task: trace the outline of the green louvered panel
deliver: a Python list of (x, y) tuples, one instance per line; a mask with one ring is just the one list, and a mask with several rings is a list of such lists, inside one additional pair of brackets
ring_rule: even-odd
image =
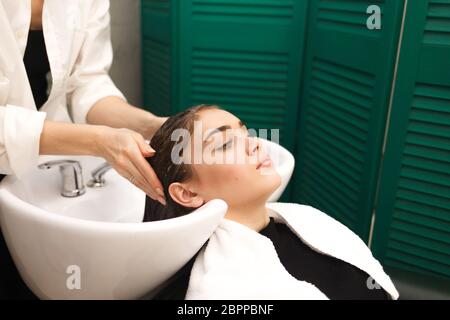
[(240, 117), (250, 129), (280, 129), (280, 142), (292, 151), (294, 146), (294, 136), (302, 58), (307, 1), (283, 0), (180, 0), (180, 80), (179, 103), (180, 109), (193, 105), (203, 103), (218, 104)]
[(142, 18), (142, 67), (143, 99), (145, 108), (150, 111), (160, 116), (171, 114), (174, 89), (176, 85), (174, 70), (174, 49), (176, 45), (176, 35), (173, 18), (175, 13), (176, 8), (171, 0), (142, 0), (141, 4)]
[[(296, 167), (292, 197), (294, 201), (311, 205), (327, 213), (342, 222), (358, 234), (364, 241), (368, 239), (378, 169), (397, 46), (403, 10), (403, 1), (345, 0), (310, 0), (307, 48), (302, 88), (302, 97), (299, 107), (300, 111), (299, 130), (297, 134)], [(381, 8), (382, 16), (381, 30), (368, 30), (366, 23), (369, 16), (366, 12), (368, 7), (375, 4)]]
[(385, 155), (383, 163), (373, 240), (373, 250), (376, 255), (386, 266), (418, 273), (443, 277), (450, 280), (450, 0), (436, 0), (432, 1), (409, 1), (395, 93)]

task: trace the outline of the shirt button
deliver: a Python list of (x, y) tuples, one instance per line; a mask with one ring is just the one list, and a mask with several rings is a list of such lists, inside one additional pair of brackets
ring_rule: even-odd
[(20, 30), (16, 31), (16, 36), (17, 38), (21, 38), (25, 36), (25, 33), (23, 29), (18, 29)]

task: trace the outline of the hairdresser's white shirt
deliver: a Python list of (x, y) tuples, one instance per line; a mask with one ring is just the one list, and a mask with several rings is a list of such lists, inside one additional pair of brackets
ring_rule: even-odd
[(108, 71), (112, 62), (112, 50), (110, 36), (109, 0), (45, 0), (42, 19), (45, 42), (52, 76), (51, 90), (48, 101), (37, 111), (23, 61), (31, 17), (31, 0), (0, 0), (0, 174), (15, 174), (19, 177), (29, 169), (37, 165), (39, 158), (39, 141), (45, 119), (63, 122), (85, 123), (88, 110), (100, 99), (107, 96), (118, 96), (124, 98), (122, 94), (115, 86), (108, 75)]

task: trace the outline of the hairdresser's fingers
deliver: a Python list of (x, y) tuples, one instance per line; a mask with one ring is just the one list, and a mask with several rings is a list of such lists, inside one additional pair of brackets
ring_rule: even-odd
[(163, 203), (164, 199), (158, 193), (157, 189), (161, 189), (160, 194), (162, 194), (162, 186), (153, 170), (147, 161), (144, 156), (154, 154), (154, 150), (149, 150), (151, 149), (140, 134), (134, 131), (125, 128), (117, 129), (106, 127), (101, 132), (100, 139), (98, 143), (99, 154), (109, 162), (117, 172), (129, 180), (132, 175), (141, 187), (143, 191), (147, 193), (150, 197)]
[(138, 187), (143, 191), (151, 198), (159, 202), (159, 197), (156, 193), (145, 180), (129, 158), (122, 156), (115, 162), (113, 166), (118, 173), (123, 177)]
[(136, 138), (138, 143), (139, 148), (141, 152), (145, 157), (149, 157), (154, 155), (155, 154), (155, 150), (147, 143), (141, 135), (139, 136), (141, 137)]
[(129, 161), (125, 161), (120, 163), (120, 165), (115, 168), (117, 172), (131, 183), (137, 186), (137, 183), (142, 187), (138, 187), (147, 194), (151, 198), (156, 200), (156, 193), (155, 193), (149, 188), (146, 185), (139, 182), (140, 176), (139, 172), (135, 169), (134, 168), (133, 164)]
[(150, 156), (155, 154), (155, 150), (145, 141), (143, 136), (139, 133), (133, 132), (133, 137), (135, 140), (141, 151), (141, 154), (130, 148), (130, 159), (138, 170), (140, 171), (142, 175), (147, 181), (154, 190), (163, 198), (165, 197), (162, 191), (162, 185), (150, 164), (143, 158), (143, 154), (144, 155)]
[(141, 134), (133, 131), (131, 131), (132, 135), (138, 146), (142, 154), (145, 157), (153, 156), (155, 153), (155, 151), (151, 146), (144, 138)]
[(134, 163), (133, 164), (154, 191), (158, 194), (160, 198), (164, 199), (164, 195), (162, 191), (163, 189), (162, 185), (153, 169), (145, 158), (138, 152), (136, 152), (130, 156), (130, 160)]
[(157, 200), (164, 204), (165, 201), (164, 196), (162, 185), (159, 180), (153, 169), (145, 158), (145, 156), (149, 157), (155, 154), (155, 150), (146, 142), (143, 136), (139, 133), (130, 130), (128, 131), (131, 135), (134, 141), (130, 147), (126, 149), (126, 153), (131, 166), (135, 166), (133, 168), (139, 172), (139, 176), (138, 178), (139, 184), (148, 186), (151, 190), (152, 195), (156, 194), (153, 199)]
[(143, 191), (150, 197), (155, 200), (158, 200), (158, 196), (149, 186), (143, 179), (141, 175), (131, 162), (128, 160), (124, 160), (116, 169), (117, 172), (126, 179), (138, 187)]
[(146, 182), (141, 179), (136, 179), (133, 183), (135, 186), (142, 190), (151, 198), (156, 201), (158, 201), (164, 204), (165, 203), (161, 202), (160, 197), (149, 188)]

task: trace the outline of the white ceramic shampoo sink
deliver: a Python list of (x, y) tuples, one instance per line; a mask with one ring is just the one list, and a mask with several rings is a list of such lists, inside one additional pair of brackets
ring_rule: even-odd
[[(104, 187), (97, 189), (88, 188), (85, 194), (76, 198), (65, 198), (60, 195), (61, 176), (57, 167), (49, 170), (35, 170), (21, 180), (11, 177), (5, 179), (0, 190), (0, 220), (3, 234), (15, 263), (22, 277), (30, 289), (41, 299), (135, 299), (144, 296), (160, 285), (188, 261), (209, 237), (226, 212), (226, 204), (220, 200), (212, 201), (191, 215), (159, 222), (142, 223), (146, 195), (112, 170), (105, 175), (107, 183)], [(69, 157), (81, 162), (86, 182), (90, 171), (102, 163), (102, 159), (90, 157)], [(57, 159), (52, 157), (45, 157), (42, 162)]]

